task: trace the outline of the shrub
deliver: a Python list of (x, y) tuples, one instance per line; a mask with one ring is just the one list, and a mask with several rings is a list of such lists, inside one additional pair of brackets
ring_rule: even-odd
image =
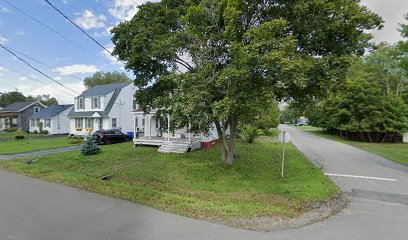
[(9, 129), (4, 129), (4, 131), (9, 132), (15, 132), (19, 129), (13, 128), (7, 128)]
[(75, 138), (75, 135), (73, 134), (68, 134), (68, 138), (71, 139)]
[(21, 140), (25, 138), (23, 135), (16, 135), (15, 138), (17, 140)]
[(34, 129), (33, 134), (38, 134), (38, 132), (39, 131), (35, 130)]
[(239, 130), (240, 135), (249, 143), (253, 143), (255, 138), (263, 133), (262, 130), (260, 130), (257, 128), (249, 124), (244, 124), (246, 125), (242, 125)]
[(82, 146), (81, 150), (81, 154), (84, 155), (92, 155), (101, 153), (101, 150), (93, 141), (87, 140), (85, 144)]
[(69, 144), (76, 144), (74, 145), (82, 143), (84, 141), (81, 139), (73, 139), (69, 141)]
[(43, 129), (42, 134), (48, 134), (50, 132), (48, 130), (44, 130)]

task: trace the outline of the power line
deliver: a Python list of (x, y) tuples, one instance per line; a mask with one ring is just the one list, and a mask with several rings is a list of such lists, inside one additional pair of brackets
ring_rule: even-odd
[[(52, 66), (51, 66), (43, 62), (25, 54), (10, 47), (6, 47), (9, 49), (34, 61), (45, 66), (50, 67), (48, 68), (53, 69), (57, 68), (58, 67)], [(80, 78), (71, 74), (65, 72), (61, 70), (59, 70), (60, 72), (75, 78), (82, 81), (84, 80)]]
[[(40, 83), (44, 85), (46, 85), (48, 84), (38, 79), (36, 79), (23, 72), (13, 68), (9, 66), (1, 65), (0, 64), (0, 68), (2, 66), (6, 68), (8, 70), (12, 72), (17, 75), (21, 75), (33, 81)], [(67, 94), (72, 96), (76, 96), (64, 90), (63, 91)]]
[(67, 89), (77, 94), (79, 94), (79, 93), (72, 89), (59, 82), (53, 78), (48, 75), (44, 73), (40, 70), (33, 66), (29, 63), (23, 59), (21, 58), (16, 54), (5, 46), (1, 44), (0, 45), (1, 49), (2, 48), (24, 63), (30, 67), (31, 68), (38, 72), (42, 75), (48, 78), (54, 82)]
[(29, 14), (23, 10), (14, 5), (8, 1), (6, 0), (2, 0), (11, 7), (18, 11), (24, 15), (28, 17), (42, 26), (46, 28), (63, 39), (69, 42), (79, 48), (85, 51), (92, 56), (94, 56), (94, 54), (92, 53), (87, 49), (78, 44), (71, 40), (67, 37), (63, 35), (56, 30), (49, 26), (37, 19), (33, 16)]
[(43, 0), (48, 4), (55, 10), (71, 23), (87, 36), (89, 38), (99, 46), (102, 48), (112, 56), (116, 58), (119, 61), (125, 64), (125, 62), (124, 62), (117, 57), (118, 56), (113, 55), (111, 51), (110, 51), (100, 43), (94, 38), (91, 36), (84, 30), (73, 21), (61, 11), (50, 2), (47, 0)]

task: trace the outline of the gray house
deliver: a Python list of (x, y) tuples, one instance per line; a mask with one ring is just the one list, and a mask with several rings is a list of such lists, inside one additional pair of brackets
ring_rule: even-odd
[(0, 110), (0, 130), (2, 130), (10, 128), (14, 128), (25, 131), (29, 129), (29, 125), (30, 121), (29, 120), (30, 116), (46, 108), (47, 107), (38, 101), (32, 101), (28, 102), (16, 102)]

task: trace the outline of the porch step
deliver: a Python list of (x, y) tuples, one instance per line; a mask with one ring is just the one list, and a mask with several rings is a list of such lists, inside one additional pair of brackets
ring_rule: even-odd
[(190, 147), (188, 143), (175, 143), (169, 142), (171, 143), (166, 143), (161, 145), (158, 150), (159, 152), (166, 153), (186, 153)]

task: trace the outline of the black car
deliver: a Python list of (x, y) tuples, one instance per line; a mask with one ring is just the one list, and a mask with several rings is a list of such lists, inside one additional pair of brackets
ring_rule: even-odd
[(102, 131), (97, 131), (93, 133), (93, 138), (96, 144), (109, 144), (113, 143), (126, 142), (131, 140), (131, 139), (128, 135), (121, 132), (117, 130), (100, 130)]

